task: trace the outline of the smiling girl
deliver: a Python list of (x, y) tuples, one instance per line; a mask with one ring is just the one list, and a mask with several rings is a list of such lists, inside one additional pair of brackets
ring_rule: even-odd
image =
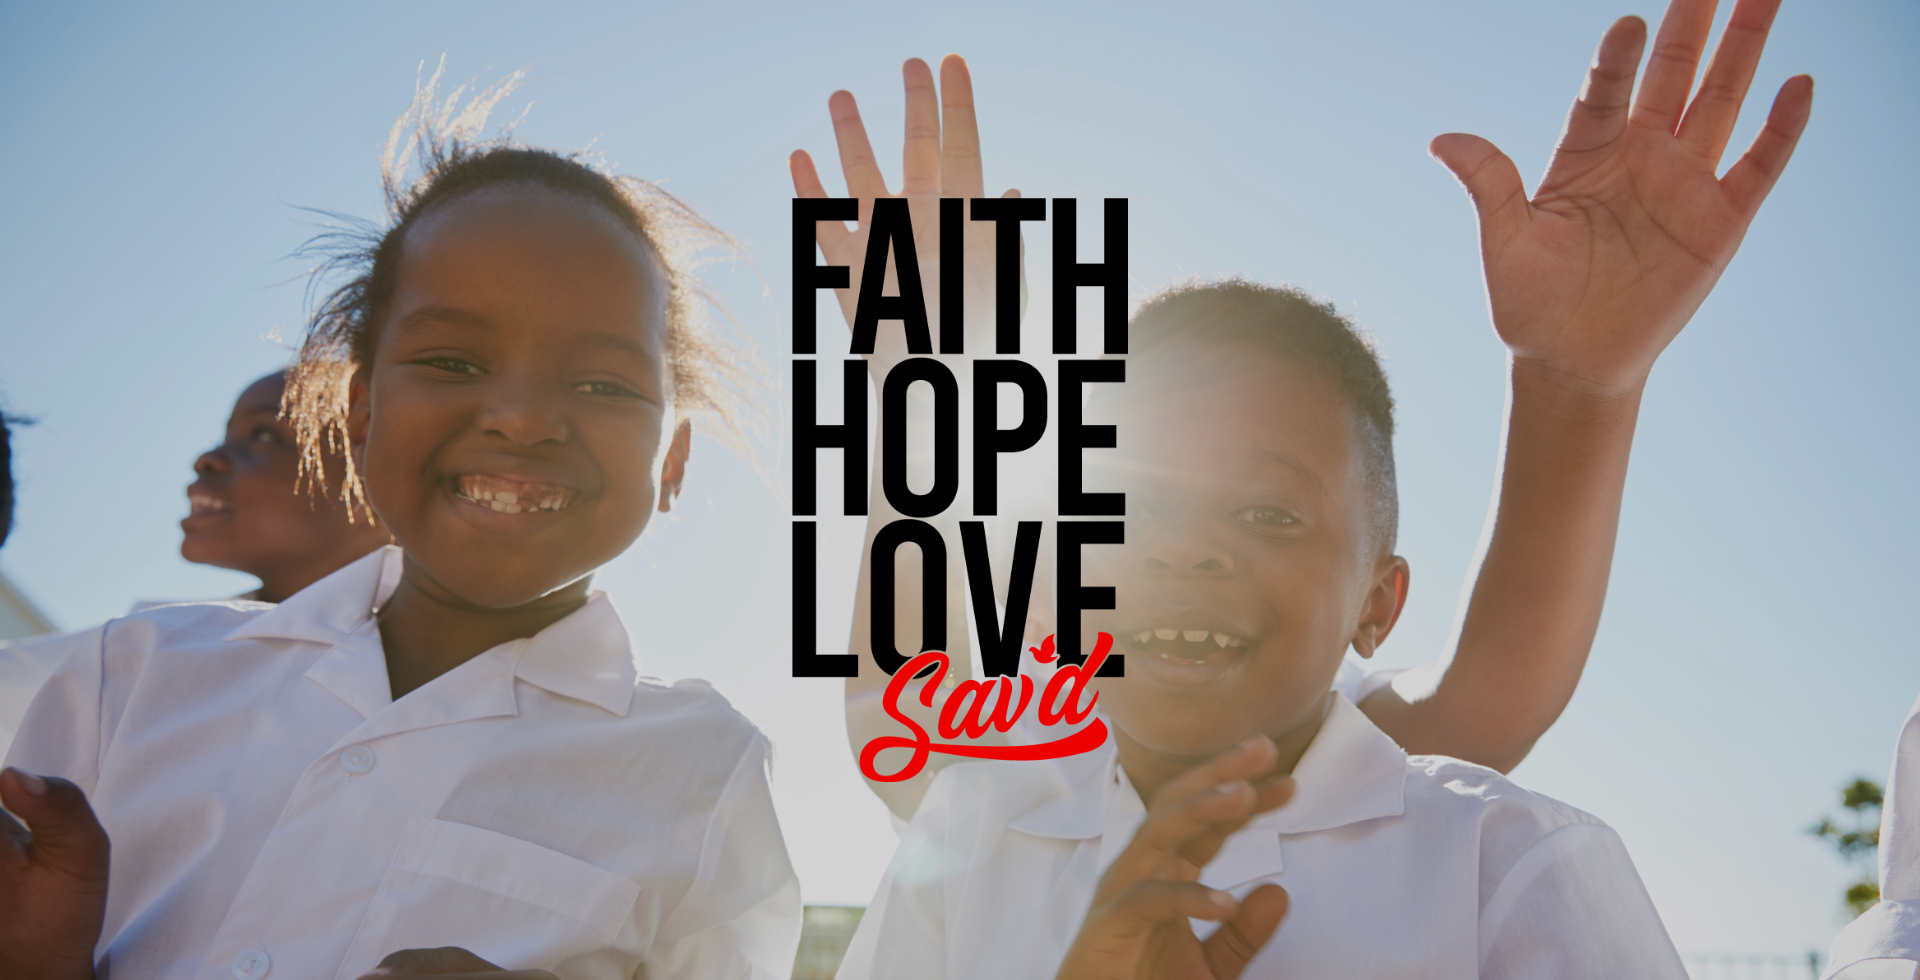
[(768, 795), (766, 738), (701, 682), (638, 682), (632, 638), (590, 573), (626, 549), (675, 497), (686, 474), (694, 410), (734, 425), (733, 386), (748, 362), (704, 328), (689, 251), (724, 237), (652, 184), (606, 174), (574, 157), (471, 136), (513, 78), (459, 109), (437, 107), (431, 82), (395, 130), (384, 168), (391, 221), (348, 245), (329, 267), (347, 279), (320, 307), (290, 377), (288, 402), (308, 476), (376, 514), (397, 543), (353, 563), (274, 607), (217, 603), (162, 606), (80, 634), (29, 714), (0, 782), (0, 799), (25, 822), (0, 827), (0, 976), (89, 977), (105, 962), (127, 977), (358, 976), (368, 972), (458, 974), (503, 968), (570, 977), (786, 977), (798, 938), (800, 899)]

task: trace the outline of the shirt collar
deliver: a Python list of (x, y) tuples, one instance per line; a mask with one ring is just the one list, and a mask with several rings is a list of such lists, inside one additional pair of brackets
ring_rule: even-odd
[[(364, 645), (369, 641), (378, 653), (378, 633), (370, 626), (375, 611), (391, 596), (401, 577), (403, 551), (388, 545), (336, 571), (229, 633), (224, 639), (291, 639), (341, 647), (315, 664), (309, 675), (367, 716), (388, 702), (385, 671), (366, 670)], [(595, 590), (582, 607), (532, 637), (507, 644), (480, 656), (487, 659), (498, 653), (512, 666), (508, 676), (560, 695), (593, 704), (623, 718), (630, 709), (637, 677), (630, 635), (606, 594)], [(381, 689), (377, 698), (365, 684), (376, 683)]]
[(400, 580), (403, 552), (392, 545), (382, 547), (324, 577), (278, 605), (250, 619), (224, 637), (227, 642), (248, 639), (288, 639), (330, 644), (337, 643), (359, 628), (392, 593)]
[[(1296, 794), (1286, 806), (1259, 817), (1231, 837), (1201, 880), (1212, 887), (1226, 887), (1280, 871), (1280, 837), (1313, 832), (1403, 813), (1408, 755), (1343, 695), (1335, 693), (1319, 732), (1295, 768)], [(1011, 828), (1035, 836), (1063, 839), (1089, 839), (1101, 836), (1109, 827), (1127, 823), (1117, 809), (1143, 810), (1119, 769), (1116, 745), (1111, 737), (1096, 751), (1052, 762), (1039, 772), (1034, 802), (1008, 823)], [(1103, 842), (1102, 850), (1117, 853), (1126, 841)]]

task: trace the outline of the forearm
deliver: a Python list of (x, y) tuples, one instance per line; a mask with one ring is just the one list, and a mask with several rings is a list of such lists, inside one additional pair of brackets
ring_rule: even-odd
[[(845, 706), (849, 746), (855, 760), (873, 737), (907, 734), (899, 723), (886, 714), (881, 697), (891, 678), (872, 657), (874, 541), (884, 528), (905, 516), (892, 507), (882, 488), (884, 441), (876, 439), (868, 493), (869, 511), (849, 639), (849, 651), (855, 655), (859, 673), (846, 679)], [(922, 651), (926, 612), (922, 592), (926, 562), (919, 546), (903, 545), (894, 553), (893, 648), (907, 658)], [(947, 678), (954, 683), (970, 676), (970, 646), (968, 640), (961, 544), (952, 521), (944, 515), (926, 520), (941, 532), (946, 552), (945, 649), (952, 661)], [(932, 483), (932, 406), (916, 402), (908, 417), (908, 484), (920, 488)], [(919, 778), (895, 783), (868, 781), (869, 788), (900, 818), (909, 819), (937, 768), (954, 757), (935, 755)], [(921, 704), (917, 696), (902, 698), (896, 706), (930, 732), (936, 730), (940, 701), (930, 708)], [(875, 765), (882, 772), (896, 768), (908, 753), (904, 748), (881, 754)]]
[(1642, 390), (1639, 385), (1607, 393), (1573, 386), (1526, 360), (1512, 361), (1501, 475), (1477, 573), (1449, 663), (1414, 672), (1368, 700), (1368, 709), (1409, 751), (1447, 754), (1507, 770), (1518, 764), (1566, 706), (1579, 680), (1598, 627), (1610, 571), (1629, 456)]

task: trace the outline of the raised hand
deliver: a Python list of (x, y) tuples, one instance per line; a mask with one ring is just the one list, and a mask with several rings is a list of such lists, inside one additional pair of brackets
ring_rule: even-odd
[(102, 931), (108, 886), (109, 841), (80, 788), (65, 780), (33, 776), (14, 769), (0, 770), (0, 802), (25, 823), (0, 812), (0, 978), (32, 978), (36, 980), (91, 980), (94, 976), (94, 952)]
[[(938, 201), (941, 197), (978, 198), (985, 195), (970, 73), (963, 58), (950, 53), (941, 62), (938, 94), (930, 68), (922, 59), (909, 59), (903, 66), (906, 99), (903, 181), (900, 193), (890, 193), (879, 170), (853, 95), (843, 90), (830, 96), (829, 105), (848, 195), (860, 199), (860, 220), (852, 231), (836, 221), (816, 224), (816, 236), (827, 263), (851, 268), (850, 287), (836, 292), (846, 320), (852, 325), (860, 284), (874, 199), (888, 197), (907, 199), (913, 224), (915, 249), (934, 337), (938, 339), (939, 275)], [(968, 220), (965, 233), (965, 280), (969, 354), (991, 352), (994, 284), (993, 223)], [(791, 154), (790, 167), (798, 197), (828, 198), (812, 158), (802, 149)], [(900, 330), (882, 328), (874, 350), (875, 376), (907, 355)], [(889, 262), (887, 294), (897, 290), (896, 274)], [(1018, 190), (1008, 190), (1002, 197), (1019, 197)]]
[(1485, 139), (1460, 133), (1439, 136), (1430, 151), (1466, 185), (1477, 212), (1494, 326), (1517, 360), (1528, 361), (1570, 387), (1603, 396), (1635, 390), (1716, 283), (1786, 164), (1811, 114), (1812, 78), (1797, 75), (1781, 86), (1764, 129), (1723, 178), (1716, 172), (1758, 64), (1779, 0), (1739, 0), (1697, 93), (1688, 101), (1714, 18), (1715, 0), (1673, 0), (1663, 20), (1637, 99), (1632, 92), (1646, 37), (1645, 23), (1636, 17), (1622, 18), (1605, 33), (1544, 180), (1529, 200), (1514, 163)]
[[(1056, 977), (1060, 980), (1234, 980), (1273, 934), (1288, 909), (1288, 894), (1277, 885), (1262, 885), (1238, 903), (1228, 894), (1198, 884), (1200, 873), (1229, 837), (1258, 813), (1281, 807), (1294, 793), (1292, 779), (1260, 780), (1276, 763), (1278, 752), (1270, 738), (1259, 735), (1167, 783), (1156, 793), (1145, 822), (1102, 878), (1087, 917)], [(1192, 918), (1223, 923), (1206, 941), (1198, 940), (1189, 923)]]

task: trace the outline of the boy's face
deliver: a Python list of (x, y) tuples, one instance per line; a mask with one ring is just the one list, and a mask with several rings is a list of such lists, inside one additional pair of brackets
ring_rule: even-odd
[(1404, 596), (1404, 562), (1369, 544), (1366, 471), (1354, 439), (1352, 415), (1336, 386), (1254, 346), (1197, 346), (1130, 363), (1125, 393), (1092, 413), (1119, 426), (1116, 476), (1095, 476), (1088, 485), (1127, 492), (1126, 544), (1086, 548), (1086, 583), (1115, 585), (1118, 609), (1085, 613), (1085, 632), (1108, 631), (1125, 657), (1126, 677), (1100, 680), (1102, 708), (1130, 739), (1165, 756), (1206, 756), (1225, 750), (1257, 731), (1286, 744), (1285, 735), (1316, 725), (1339, 661), (1358, 634), (1367, 648), (1385, 636)]
[[(222, 444), (200, 455), (194, 464), (196, 480), (186, 488), (191, 513), (180, 522), (183, 533), (181, 555), (190, 562), (234, 569), (266, 577), (280, 567), (299, 564), (312, 556), (333, 554), (344, 534), (368, 532), (366, 521), (352, 525), (338, 495), (297, 491), (299, 452), (291, 426), (278, 418), (284, 380), (278, 373), (259, 379), (242, 392), (232, 409)], [(331, 475), (340, 473), (340, 461), (336, 456), (326, 468)]]
[[(584, 578), (630, 545), (643, 530), (657, 498), (677, 488), (687, 452), (686, 432), (671, 433), (671, 380), (666, 351), (668, 286), (652, 254), (603, 209), (576, 198), (529, 185), (503, 185), (458, 198), (423, 217), (406, 235), (393, 298), (380, 325), (370, 370), (356, 380), (350, 424), (371, 504), (409, 558), (409, 572), (444, 599), (495, 610), (519, 606)], [(655, 480), (665, 447), (664, 486)]]

